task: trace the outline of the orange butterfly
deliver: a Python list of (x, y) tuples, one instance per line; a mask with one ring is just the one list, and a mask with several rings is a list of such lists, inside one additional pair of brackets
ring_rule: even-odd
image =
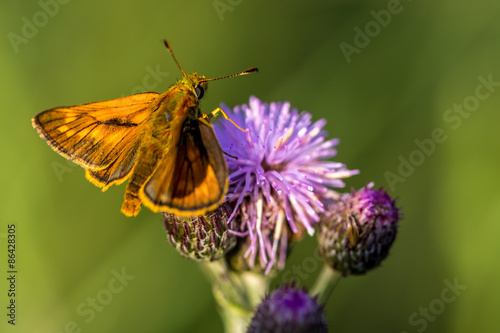
[(165, 44), (184, 77), (162, 94), (149, 92), (107, 101), (49, 109), (32, 118), (32, 125), (56, 152), (85, 168), (88, 180), (105, 191), (112, 185), (121, 183), (129, 178), (121, 210), (127, 216), (137, 216), (142, 203), (155, 212), (166, 211), (183, 217), (201, 215), (216, 208), (224, 201), (228, 186), (228, 170), (223, 153), (209, 120), (219, 112), (230, 120), (219, 107), (210, 114), (203, 114), (198, 103), (207, 88), (207, 82), (224, 78), (248, 74), (258, 70), (251, 68), (236, 74), (214, 79), (208, 79), (195, 73), (186, 75), (175, 58), (169, 43), (165, 40)]

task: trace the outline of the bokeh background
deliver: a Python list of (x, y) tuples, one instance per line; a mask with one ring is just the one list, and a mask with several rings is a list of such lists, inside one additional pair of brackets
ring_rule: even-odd
[[(221, 101), (230, 106), (247, 102), (251, 94), (265, 101), (287, 100), (300, 109), (310, 111), (316, 119), (327, 118), (329, 135), (341, 139), (337, 160), (362, 173), (347, 180), (347, 188), (359, 188), (372, 180), (398, 198), (405, 214), (395, 245), (383, 266), (364, 276), (343, 279), (324, 309), (332, 332), (498, 332), (500, 228), (499, 160), (500, 90), (500, 2), (492, 0), (464, 1), (312, 1), (280, 2), (231, 0), (207, 1), (142, 1), (116, 2), (66, 0), (6, 1), (0, 3), (1, 132), (0, 251), (0, 315), (2, 332), (162, 332), (221, 332), (223, 328), (217, 313), (209, 285), (196, 263), (180, 258), (165, 239), (161, 217), (143, 209), (137, 218), (127, 218), (119, 213), (125, 185), (114, 187), (104, 193), (84, 179), (84, 171), (53, 152), (31, 126), (30, 118), (48, 108), (116, 98), (144, 90), (165, 91), (181, 74), (160, 41), (168, 37), (184, 70), (214, 77), (233, 73), (252, 66), (259, 66), (259, 74), (212, 83), (202, 104), (204, 111), (213, 110)], [(16, 223), (18, 247), (17, 326), (7, 325), (6, 237), (8, 224)], [(89, 299), (105, 295), (115, 274), (124, 274), (130, 277), (99, 311), (90, 310)], [(315, 239), (309, 238), (294, 248), (287, 267), (302, 267), (315, 250)], [(435, 129), (442, 130), (446, 138), (425, 155), (414, 140), (428, 143)], [(445, 280), (462, 286), (450, 303), (442, 302), (443, 293), (450, 298)], [(301, 283), (310, 287), (320, 268), (308, 270)], [(447, 111), (465, 103), (475, 111), (459, 113)], [(480, 86), (480, 77), (494, 82), (489, 89)], [(412, 159), (413, 169), (399, 165)], [(367, 28), (369, 35), (355, 37)], [(274, 284), (283, 282), (279, 275)]]

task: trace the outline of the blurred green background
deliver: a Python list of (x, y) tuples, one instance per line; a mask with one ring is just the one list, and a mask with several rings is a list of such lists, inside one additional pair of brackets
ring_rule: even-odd
[[(286, 100), (317, 118), (327, 117), (330, 136), (341, 138), (337, 160), (362, 173), (346, 181), (348, 186), (358, 188), (371, 181), (389, 190), (403, 208), (404, 218), (393, 251), (382, 267), (363, 276), (343, 279), (325, 308), (331, 332), (497, 332), (500, 325), (499, 309), (500, 195), (498, 191), (500, 103), (500, 26), (500, 3), (492, 0), (465, 1), (333, 1), (281, 2), (229, 0), (211, 1), (149, 1), (123, 2), (43, 0), (39, 1), (1, 1), (0, 22), (3, 37), (0, 48), (2, 129), (0, 142), (2, 182), (0, 220), (0, 303), (1, 332), (71, 333), (76, 326), (83, 332), (222, 332), (209, 284), (195, 263), (180, 258), (165, 239), (161, 217), (143, 209), (137, 218), (127, 218), (119, 213), (125, 185), (110, 188), (105, 194), (85, 179), (83, 170), (52, 151), (31, 126), (30, 118), (47, 108), (115, 98), (150, 89), (163, 93), (181, 74), (160, 41), (168, 37), (184, 70), (216, 77), (257, 66), (259, 74), (212, 83), (201, 106), (208, 112), (224, 102), (229, 106), (245, 103), (252, 94), (266, 101)], [(8, 224), (16, 223), (18, 247), (17, 326), (7, 325), (6, 237)], [(308, 239), (294, 248), (287, 267), (302, 266), (315, 249), (315, 239)], [(450, 303), (441, 301), (447, 287), (445, 280), (467, 287)], [(90, 309), (89, 298), (107, 299), (100, 311)], [(446, 141), (429, 144), (434, 130), (443, 130)], [(301, 284), (310, 287), (319, 269), (309, 270)], [(110, 285), (116, 273), (129, 276), (115, 294), (119, 284)], [(481, 85), (480, 77), (494, 82), (489, 88)], [(462, 113), (447, 111), (465, 103)], [(420, 149), (415, 140), (428, 144)], [(404, 160), (415, 166), (401, 166)], [(427, 317), (421, 312), (430, 307)]]

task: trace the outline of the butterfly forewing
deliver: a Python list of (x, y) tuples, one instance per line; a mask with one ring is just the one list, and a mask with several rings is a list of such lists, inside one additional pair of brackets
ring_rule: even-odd
[[(212, 127), (205, 119), (199, 121), (199, 126), (202, 143), (206, 150), (208, 162), (214, 173), (215, 178), (212, 182), (217, 182), (219, 191), (215, 194), (221, 197), (221, 203), (225, 198), (225, 197), (229, 183), (229, 173), (225, 158), (223, 154), (223, 151)], [(214, 190), (209, 188), (209, 191)]]
[(34, 117), (32, 121), (34, 126), (42, 137), (47, 140), (50, 146), (62, 155), (96, 174), (95, 178), (98, 183), (104, 183), (131, 170), (129, 162), (102, 173), (95, 172), (108, 168), (121, 157), (125, 157), (129, 160), (133, 159), (133, 152), (143, 132), (142, 126), (149, 117), (154, 109), (157, 93), (144, 93), (107, 101), (67, 107), (61, 107), (47, 110)]
[(177, 147), (173, 147), (141, 190), (141, 198), (146, 205), (154, 211), (167, 211), (182, 216), (190, 216), (203, 214), (210, 210), (214, 209), (223, 202), (228, 185), (228, 170), (223, 154), (211, 125), (201, 118), (193, 120), (188, 119), (183, 126), (182, 134)]

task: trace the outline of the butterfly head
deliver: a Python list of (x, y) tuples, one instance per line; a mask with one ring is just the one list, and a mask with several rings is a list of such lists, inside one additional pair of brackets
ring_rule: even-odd
[(200, 100), (204, 95), (208, 87), (208, 84), (206, 80), (204, 75), (201, 76), (196, 73), (185, 75), (185, 77), (180, 81), (190, 90), (194, 93), (198, 100)]

